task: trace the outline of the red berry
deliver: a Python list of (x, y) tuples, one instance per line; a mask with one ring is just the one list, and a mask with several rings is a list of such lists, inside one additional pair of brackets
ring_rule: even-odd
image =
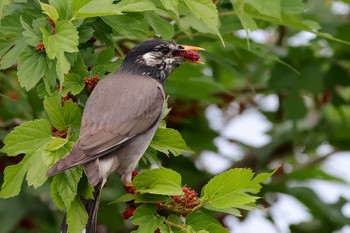
[(136, 189), (134, 187), (130, 186), (128, 186), (124, 185), (124, 188), (127, 193), (134, 194), (136, 193)]
[(180, 202), (181, 198), (181, 196), (177, 196), (179, 195), (175, 196), (172, 196), (173, 201), (177, 203), (178, 202)]
[(44, 51), (45, 49), (45, 47), (43, 43), (39, 43), (35, 46), (35, 50), (40, 51)]
[(188, 50), (184, 50), (186, 51), (182, 51), (176, 52), (175, 51), (174, 56), (177, 56), (185, 58), (186, 60), (194, 62), (199, 60), (200, 57), (198, 53), (194, 51)]
[(134, 170), (132, 173), (132, 178), (133, 178), (138, 175), (138, 171)]
[(54, 29), (56, 27), (55, 23), (52, 19), (52, 18), (49, 17), (50, 24)]
[(153, 232), (156, 233), (161, 233), (160, 229), (158, 228)]
[(159, 202), (157, 202), (155, 203), (158, 209), (164, 208), (163, 207), (163, 203)]
[(124, 211), (122, 215), (125, 220), (129, 219), (132, 215), (133, 216), (134, 213), (136, 209), (136, 207), (132, 206), (129, 207), (129, 208)]

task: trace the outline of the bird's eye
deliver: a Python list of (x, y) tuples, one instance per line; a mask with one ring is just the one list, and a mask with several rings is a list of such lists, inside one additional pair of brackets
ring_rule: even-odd
[(166, 47), (164, 47), (161, 49), (164, 54), (168, 54), (170, 52), (170, 48)]

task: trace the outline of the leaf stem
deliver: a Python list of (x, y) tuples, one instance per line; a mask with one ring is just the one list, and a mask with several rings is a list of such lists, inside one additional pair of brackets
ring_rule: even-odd
[(237, 13), (233, 11), (228, 11), (230, 12), (219, 12), (218, 15), (220, 16), (224, 16), (237, 15)]
[(164, 221), (166, 225), (167, 225), (171, 228), (172, 226), (177, 228), (181, 230), (186, 230), (186, 226), (185, 224), (181, 224), (175, 223), (166, 219)]

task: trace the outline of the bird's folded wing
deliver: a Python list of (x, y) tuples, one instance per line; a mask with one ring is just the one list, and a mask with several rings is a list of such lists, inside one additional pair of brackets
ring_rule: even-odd
[(99, 157), (109, 152), (130, 141), (136, 136), (145, 132), (154, 126), (159, 120), (163, 112), (164, 102), (164, 96), (161, 85), (157, 82), (151, 79), (135, 78), (128, 82), (127, 78), (119, 79), (111, 79), (104, 83), (90, 98), (93, 98), (86, 107), (84, 113), (84, 117), (78, 146), (84, 153), (87, 158), (79, 158), (80, 162), (83, 163)]

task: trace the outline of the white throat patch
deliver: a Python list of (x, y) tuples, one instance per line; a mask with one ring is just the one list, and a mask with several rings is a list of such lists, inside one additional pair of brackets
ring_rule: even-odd
[(149, 53), (145, 53), (142, 57), (144, 61), (147, 66), (155, 66), (159, 64), (159, 63), (163, 61), (159, 60), (155, 55), (154, 52), (147, 52)]

